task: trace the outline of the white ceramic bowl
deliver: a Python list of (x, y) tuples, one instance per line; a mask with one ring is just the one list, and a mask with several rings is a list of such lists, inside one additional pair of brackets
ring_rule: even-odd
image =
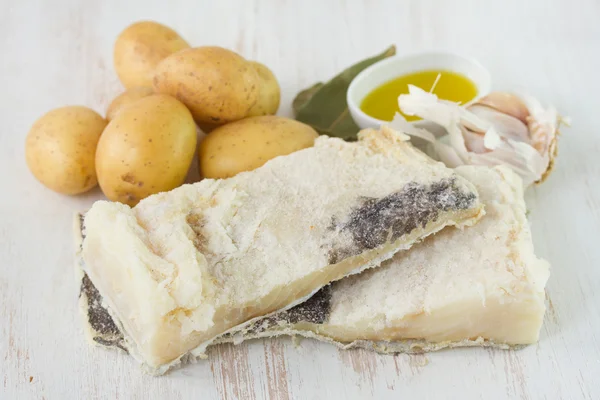
[(378, 128), (389, 121), (379, 120), (368, 115), (360, 109), (360, 105), (366, 95), (379, 86), (397, 77), (413, 72), (438, 69), (456, 72), (468, 77), (477, 87), (476, 99), (489, 93), (491, 86), (491, 78), (489, 72), (476, 60), (451, 53), (434, 52), (436, 53), (422, 53), (391, 57), (376, 63), (359, 73), (352, 81), (347, 92), (347, 102), (349, 110), (354, 121), (361, 129), (370, 128)]

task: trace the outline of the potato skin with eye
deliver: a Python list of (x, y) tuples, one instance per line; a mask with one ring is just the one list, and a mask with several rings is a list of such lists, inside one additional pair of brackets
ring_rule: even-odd
[(218, 125), (239, 120), (247, 116), (252, 106), (257, 102), (259, 94), (260, 79), (256, 70), (249, 62), (235, 52), (219, 47), (206, 46), (183, 50), (164, 59), (157, 67), (153, 82), (154, 90), (159, 93), (168, 94), (175, 97), (187, 106), (198, 124), (205, 124)]
[(133, 206), (142, 199), (156, 193), (173, 189), (183, 184), (194, 155), (197, 142), (196, 126), (189, 111), (181, 102), (167, 95), (152, 95), (141, 99), (120, 111), (107, 126), (98, 144), (96, 155), (96, 168), (101, 189), (110, 200), (117, 201)]
[(261, 63), (254, 61), (250, 61), (251, 65), (256, 69), (260, 79), (259, 94), (257, 102), (250, 110), (247, 116), (275, 115), (276, 114), (280, 104), (280, 86), (274, 74), (268, 67)]
[(108, 107), (106, 113), (106, 119), (110, 122), (116, 115), (121, 109), (143, 98), (154, 94), (153, 88), (149, 87), (132, 87), (114, 98)]
[(275, 116), (259, 116), (245, 119), (225, 125), (214, 130), (201, 141), (199, 148), (199, 164), (201, 176), (205, 178), (226, 178), (234, 176), (240, 172), (253, 170), (261, 166), (271, 159), (313, 146), (318, 134), (314, 129), (307, 125), (291, 119)]
[(82, 106), (68, 106), (51, 110), (36, 121), (27, 135), (25, 147), (26, 162), (33, 175), (45, 186), (58, 193), (73, 195), (85, 192), (97, 185), (97, 177), (95, 169), (95, 156), (97, 145), (103, 131), (107, 124), (106, 120), (93, 110)]
[(140, 86), (152, 87), (152, 79), (157, 65), (164, 59), (180, 50), (191, 47), (175, 30), (154, 21), (140, 21), (129, 26), (121, 32), (115, 43), (113, 54), (114, 62), (114, 67), (119, 78), (125, 88)]

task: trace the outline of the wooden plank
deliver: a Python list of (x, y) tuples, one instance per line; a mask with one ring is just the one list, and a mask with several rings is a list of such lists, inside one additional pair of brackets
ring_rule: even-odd
[[(599, 247), (595, 244), (600, 238), (600, 139), (597, 128), (600, 58), (599, 2), (587, 0), (575, 3), (556, 0), (485, 2), (474, 0), (440, 1), (270, 1), (266, 0), (203, 2), (145, 0), (88, 2), (74, 0), (30, 1), (3, 0), (0, 16), (0, 78), (3, 90), (0, 100), (0, 167), (3, 192), (0, 201), (0, 399), (104, 398), (139, 399), (159, 398), (256, 399), (379, 398), (600, 399), (600, 307)], [(421, 355), (380, 356), (362, 350), (348, 351), (305, 339), (297, 347), (289, 338), (255, 341), (237, 346), (224, 345), (211, 349), (211, 358), (157, 379), (146, 375), (125, 355), (88, 346), (82, 334), (76, 306), (77, 287), (72, 276), (71, 214), (102, 197), (98, 190), (72, 199), (49, 192), (36, 182), (25, 167), (23, 149), (25, 135), (34, 120), (49, 109), (66, 104), (86, 104), (101, 112), (121, 88), (112, 67), (112, 42), (121, 29), (137, 19), (155, 19), (172, 26), (194, 44), (213, 44), (232, 48), (273, 68), (282, 85), (281, 115), (291, 115), (290, 101), (301, 88), (328, 78), (347, 65), (396, 43), (399, 53), (432, 49), (453, 50), (479, 58), (491, 70), (496, 88), (525, 88), (572, 116), (573, 124), (561, 137), (557, 169), (548, 182), (526, 193), (537, 252), (552, 262), (552, 275), (547, 288), (548, 310), (539, 344), (520, 351), (468, 349)]]

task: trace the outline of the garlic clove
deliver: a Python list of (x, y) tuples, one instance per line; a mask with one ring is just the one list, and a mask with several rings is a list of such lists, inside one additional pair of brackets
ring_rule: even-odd
[(465, 143), (465, 145), (468, 151), (479, 154), (485, 153), (491, 151), (485, 147), (484, 142), (485, 134), (480, 133), (472, 131), (467, 128), (462, 130)]
[[(483, 100), (496, 106), (476, 103), (467, 107), (439, 99), (433, 94), (409, 84), (409, 94), (399, 96), (398, 103), (401, 110), (406, 113), (419, 116), (424, 120), (437, 124), (446, 129), (447, 134), (438, 137), (430, 133), (405, 131), (408, 135), (420, 137), (429, 143), (427, 154), (451, 167), (467, 164), (480, 165), (507, 165), (521, 176), (526, 187), (534, 183), (542, 182), (552, 170), (557, 152), (557, 140), (559, 126), (568, 121), (559, 115), (554, 107), (545, 107), (536, 99), (525, 94), (519, 96), (494, 94), (492, 100), (500, 99), (516, 106), (506, 114), (507, 107), (497, 106), (502, 101)], [(392, 124), (405, 122), (398, 113)], [(527, 111), (519, 110), (524, 104)]]
[(535, 148), (539, 153), (547, 155), (549, 162), (547, 168), (540, 178), (537, 182), (543, 182), (548, 177), (554, 166), (554, 161), (557, 155), (557, 143), (558, 127), (530, 117), (529, 120), (529, 127), (531, 138), (531, 146)]
[(560, 116), (554, 107), (545, 107), (535, 98), (526, 94), (522, 94), (521, 98), (530, 112), (530, 116), (527, 120), (531, 139), (531, 145), (541, 154), (548, 159), (548, 164), (546, 169), (536, 183), (542, 182), (548, 177), (554, 166), (555, 159), (557, 155), (557, 141), (559, 133), (560, 125), (569, 125), (569, 118)]
[(528, 128), (530, 132), (531, 138), (531, 145), (541, 154), (545, 153), (549, 146), (549, 140), (548, 140), (551, 136), (547, 126), (539, 121), (533, 118), (529, 118), (528, 124)]
[(507, 114), (484, 105), (470, 105), (468, 110), (477, 116), (489, 122), (491, 125), (501, 137), (521, 142), (530, 143), (530, 133), (527, 125), (520, 120)]
[(483, 105), (494, 109), (502, 113), (507, 114), (519, 120), (525, 124), (527, 124), (527, 119), (530, 115), (530, 111), (524, 102), (517, 96), (513, 94), (504, 92), (493, 92), (480, 99), (474, 104)]

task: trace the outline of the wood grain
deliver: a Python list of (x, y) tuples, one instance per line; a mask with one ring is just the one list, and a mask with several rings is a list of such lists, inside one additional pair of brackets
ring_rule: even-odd
[(285, 358), (283, 341), (275, 339), (269, 339), (264, 342), (263, 347), (264, 345), (265, 368), (267, 380), (267, 392), (270, 398), (285, 400), (289, 399), (289, 389), (287, 379), (287, 370)]
[[(600, 3), (594, 0), (564, 1), (560, 0), (502, 1), (456, 0), (451, 2), (378, 0), (290, 1), (262, 0), (232, 1), (157, 1), (2, 0), (0, 19), (0, 121), (0, 174), (2, 193), (0, 201), (0, 399), (264, 399), (466, 398), (470, 399), (600, 399), (600, 245), (600, 137), (597, 126), (600, 59)], [(24, 138), (34, 120), (49, 109), (68, 104), (85, 104), (103, 113), (111, 98), (123, 90), (112, 68), (112, 43), (121, 29), (138, 19), (154, 19), (172, 26), (193, 44), (223, 45), (270, 66), (283, 86), (280, 114), (291, 115), (291, 100), (299, 90), (326, 79), (356, 61), (379, 52), (395, 42), (399, 54), (433, 49), (450, 50), (476, 57), (491, 70), (495, 88), (526, 89), (573, 118), (571, 127), (563, 130), (556, 169), (547, 182), (526, 192), (536, 252), (552, 263), (552, 275), (547, 287), (547, 313), (539, 344), (515, 352), (486, 349), (462, 349), (422, 355), (381, 356), (361, 350), (347, 351), (306, 339), (298, 347), (286, 338), (214, 347), (209, 358), (158, 379), (143, 374), (129, 356), (88, 346), (84, 338), (76, 305), (77, 288), (72, 273), (71, 216), (102, 196), (98, 190), (74, 198), (57, 195), (40, 186), (26, 169), (23, 152)], [(192, 170), (188, 178), (197, 179), (197, 170)]]
[(248, 352), (247, 345), (243, 343), (237, 346), (227, 345), (219, 345), (210, 350), (209, 360), (214, 381), (218, 388), (220, 393), (224, 399), (255, 399), (254, 383), (250, 374), (250, 367), (248, 359)]

